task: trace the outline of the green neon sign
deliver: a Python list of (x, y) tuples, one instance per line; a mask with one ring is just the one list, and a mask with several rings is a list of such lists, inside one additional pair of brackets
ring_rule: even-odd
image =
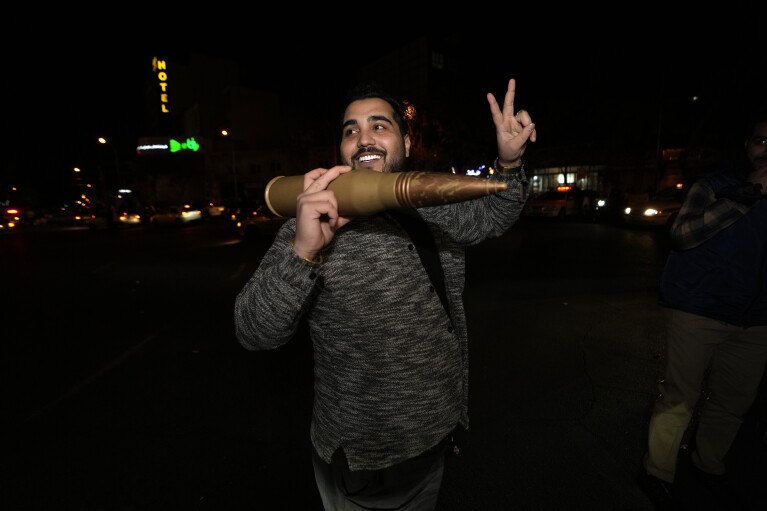
[(200, 145), (197, 143), (193, 137), (187, 138), (185, 142), (180, 142), (173, 139), (169, 139), (169, 152), (174, 153), (184, 150), (190, 150), (196, 152), (200, 149)]

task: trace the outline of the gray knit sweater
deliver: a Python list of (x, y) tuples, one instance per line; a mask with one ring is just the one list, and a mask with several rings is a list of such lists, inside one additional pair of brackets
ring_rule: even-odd
[(325, 264), (312, 267), (295, 254), (291, 246), (296, 226), (294, 217), (286, 221), (254, 273), (236, 298), (234, 312), (236, 337), (247, 350), (274, 349), (290, 341), (303, 317), (307, 320), (314, 349), (314, 400), (310, 436), (319, 455), (328, 462), (336, 449), (342, 446), (352, 470), (384, 468), (415, 456), (435, 445), (459, 424), (468, 428), (468, 351), (467, 328), (462, 298), (465, 276), (465, 247), (505, 233), (518, 219), (525, 201), (526, 189), (514, 178), (505, 191), (476, 200), (418, 209), (433, 233), (445, 275), (445, 283), (453, 321), (448, 317), (408, 234), (386, 213), (356, 218), (339, 230), (324, 251)]

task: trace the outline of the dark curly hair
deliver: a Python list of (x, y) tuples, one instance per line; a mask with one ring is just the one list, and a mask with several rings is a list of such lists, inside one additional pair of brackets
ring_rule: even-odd
[(405, 116), (406, 108), (405, 104), (387, 92), (375, 81), (360, 82), (347, 91), (340, 114), (340, 124), (343, 125), (343, 118), (346, 107), (351, 103), (355, 101), (373, 98), (379, 98), (389, 103), (393, 110), (394, 121), (399, 128), (400, 132), (403, 137), (409, 134), (409, 126)]
[(748, 114), (745, 133), (745, 138), (747, 139), (751, 137), (757, 125), (763, 123), (767, 123), (767, 108), (762, 107), (754, 110)]

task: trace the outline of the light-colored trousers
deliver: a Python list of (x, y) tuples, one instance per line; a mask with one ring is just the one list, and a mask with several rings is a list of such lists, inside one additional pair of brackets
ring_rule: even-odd
[(668, 482), (674, 482), (677, 458), (681, 442), (691, 420), (692, 415), (704, 389), (710, 394), (702, 407), (695, 437), (695, 450), (692, 454), (692, 463), (705, 472), (718, 475), (726, 473), (724, 459), (743, 421), (743, 416), (755, 400), (767, 360), (767, 326), (744, 328), (731, 325), (723, 322), (673, 309), (667, 309), (667, 359), (664, 379), (659, 384), (660, 395), (654, 406), (649, 425), (648, 438), (648, 451), (644, 460), (645, 469), (650, 474)]

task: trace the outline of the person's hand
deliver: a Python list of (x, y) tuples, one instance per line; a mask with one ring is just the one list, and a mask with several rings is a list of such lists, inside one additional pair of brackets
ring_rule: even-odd
[(502, 111), (492, 93), (487, 93), (487, 99), (490, 106), (491, 115), (496, 128), (499, 162), (504, 166), (513, 167), (522, 165), (522, 160), (528, 141), (535, 142), (537, 138), (536, 128), (528, 112), (524, 110), (514, 112), (515, 80), (510, 78), (504, 101)]
[(329, 169), (319, 168), (304, 174), (303, 192), (297, 196), (296, 223), (296, 234), (293, 244), (293, 248), (297, 255), (308, 260), (316, 260), (320, 251), (332, 240), (335, 231), (349, 222), (352, 218), (339, 216), (337, 200), (333, 191), (327, 189), (328, 185), (340, 175), (351, 171), (351, 166), (337, 166)]

